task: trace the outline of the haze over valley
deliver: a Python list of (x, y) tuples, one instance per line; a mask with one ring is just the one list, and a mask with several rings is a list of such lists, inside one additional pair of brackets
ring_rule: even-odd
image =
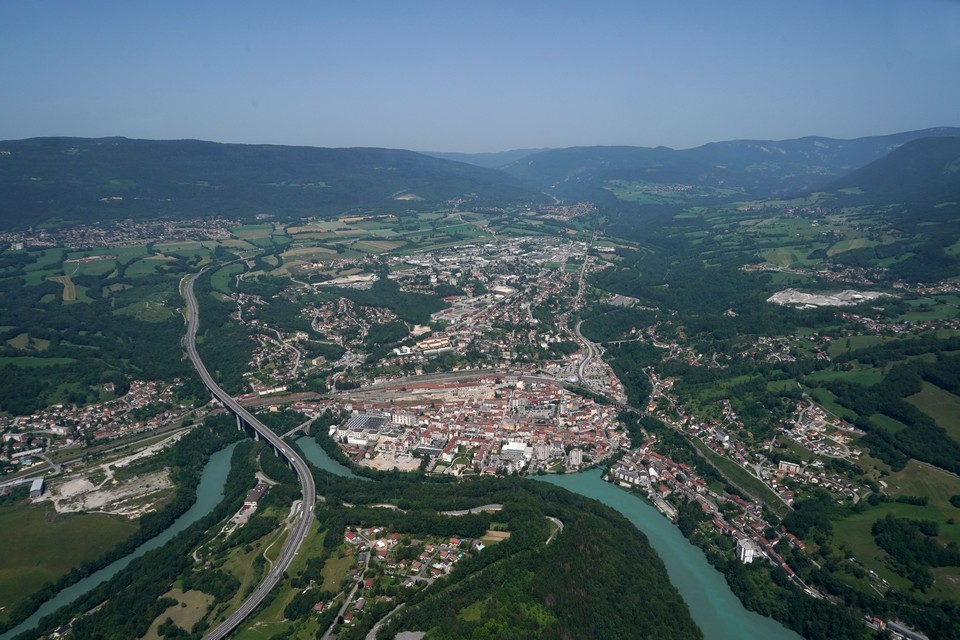
[(960, 162), (958, 4), (945, 1), (655, 7), (615, 2), (601, 9), (580, 2), (464, 7), (435, 2), (327, 7), (295, 2), (276, 12), (247, 3), (152, 7), (13, 2), (0, 4), (4, 100), (0, 101), (0, 445), (0, 638), (211, 639), (708, 638), (960, 638)]

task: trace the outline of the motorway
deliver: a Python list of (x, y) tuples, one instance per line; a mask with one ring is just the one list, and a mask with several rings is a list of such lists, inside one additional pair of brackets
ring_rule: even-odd
[(583, 320), (577, 322), (575, 329), (575, 334), (582, 345), (586, 348), (586, 352), (582, 358), (578, 366), (578, 373), (579, 383), (586, 388), (593, 390), (591, 386), (586, 380), (586, 368), (594, 359), (600, 355), (600, 348), (594, 343), (581, 334), (581, 327)]
[(198, 274), (183, 279), (181, 290), (187, 304), (188, 325), (185, 343), (191, 361), (212, 394), (224, 407), (256, 431), (260, 438), (269, 442), (294, 469), (302, 486), (302, 515), (291, 528), (291, 533), (272, 568), (253, 592), (231, 615), (205, 636), (204, 640), (219, 640), (231, 634), (263, 601), (289, 567), (310, 531), (314, 518), (314, 506), (316, 502), (316, 486), (312, 475), (305, 461), (280, 438), (219, 387), (207, 370), (196, 350), (196, 335), (198, 327), (198, 305), (192, 288)]

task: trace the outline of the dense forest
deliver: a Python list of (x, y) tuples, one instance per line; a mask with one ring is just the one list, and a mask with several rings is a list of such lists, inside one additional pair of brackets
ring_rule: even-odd
[(197, 349), (208, 370), (222, 388), (229, 393), (236, 394), (247, 390), (243, 377), (254, 348), (254, 342), (243, 327), (229, 316), (236, 310), (236, 303), (231, 299), (213, 290), (211, 283), (211, 272), (207, 271), (198, 276), (195, 281), (194, 290), (200, 309), (199, 314), (200, 322), (197, 338)]
[[(350, 497), (355, 500), (364, 495), (387, 497), (406, 507), (456, 508), (476, 505), (478, 501), (491, 500), (503, 503), (505, 508), (495, 515), (498, 522), (505, 522), (512, 537), (459, 565), (452, 575), (449, 586), (434, 585), (412, 597), (403, 613), (395, 616), (378, 636), (385, 638), (402, 629), (433, 629), (442, 638), (469, 637), (485, 638), (522, 637), (561, 638), (575, 629), (577, 638), (702, 637), (678, 595), (667, 583), (662, 563), (648, 545), (643, 534), (606, 506), (549, 485), (514, 479), (489, 479), (452, 486), (409, 481), (360, 483)], [(549, 534), (547, 514), (565, 522), (564, 532), (549, 546), (543, 546)], [(475, 515), (479, 531), (490, 515)], [(478, 615), (460, 615), (468, 604)], [(452, 526), (468, 528), (475, 526), (466, 521)], [(656, 589), (656, 600), (644, 596)], [(447, 531), (438, 521), (438, 531)]]

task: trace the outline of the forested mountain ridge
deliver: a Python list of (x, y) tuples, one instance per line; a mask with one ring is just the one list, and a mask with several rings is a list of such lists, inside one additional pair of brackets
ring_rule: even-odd
[(939, 139), (960, 136), (960, 128), (940, 128), (848, 140), (812, 137), (781, 141), (743, 140), (711, 143), (687, 150), (622, 146), (575, 147), (542, 151), (522, 150), (490, 154), (424, 154), (403, 150), (368, 148), (328, 148), (225, 144), (192, 140), (151, 141), (120, 138), (95, 139), (54, 137), (0, 142), (0, 228), (28, 227), (51, 219), (82, 223), (98, 220), (165, 216), (182, 217), (213, 214), (245, 218), (267, 213), (283, 218), (337, 215), (355, 210), (392, 212), (429, 209), (449, 200), (468, 199), (473, 206), (543, 202), (543, 192), (571, 200), (590, 200), (600, 204), (631, 195), (631, 190), (676, 193), (679, 188), (686, 198), (705, 203), (797, 193), (831, 186), (837, 179), (882, 157), (899, 146), (921, 138)]
[(260, 213), (295, 217), (337, 215), (352, 210), (403, 210), (431, 208), (449, 200), (464, 198), (476, 204), (539, 201), (544, 197), (503, 172), (426, 156), (412, 151), (371, 148), (326, 148), (227, 144), (190, 140), (158, 141), (117, 138), (35, 138), (0, 142), (0, 227), (25, 227), (53, 218), (77, 222), (111, 219), (218, 214), (233, 217), (251, 217)]
[(960, 136), (917, 139), (905, 144), (883, 157), (841, 178), (829, 186), (832, 191), (853, 190), (858, 192), (850, 195), (859, 196), (859, 200), (879, 204), (886, 204), (894, 202), (913, 202), (936, 205), (947, 202), (960, 200)]
[(593, 146), (549, 150), (522, 158), (504, 167), (506, 171), (529, 185), (565, 198), (579, 198), (594, 194), (612, 180), (631, 180), (665, 184), (683, 182), (716, 188), (737, 190), (740, 196), (760, 197), (809, 190), (827, 185), (837, 178), (882, 157), (899, 146), (916, 139), (960, 135), (959, 128), (942, 127), (881, 136), (875, 136), (846, 140), (821, 137), (807, 137), (791, 140), (739, 140), (711, 143), (690, 149), (676, 150), (667, 147)]

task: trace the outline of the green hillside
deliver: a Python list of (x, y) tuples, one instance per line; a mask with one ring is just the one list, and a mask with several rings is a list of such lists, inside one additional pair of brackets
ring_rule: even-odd
[(955, 206), (960, 197), (960, 137), (934, 137), (915, 140), (903, 145), (882, 158), (849, 174), (829, 186), (832, 191), (849, 191), (848, 199), (875, 204), (910, 203), (948, 209), (951, 202)]
[(124, 139), (37, 138), (25, 140), (0, 142), (0, 227), (29, 226), (52, 218), (81, 223), (92, 220), (169, 216), (220, 215), (246, 217), (269, 213), (281, 217), (326, 216), (353, 210), (381, 210), (400, 211), (430, 208), (448, 200), (465, 198), (478, 205), (540, 200), (543, 196), (520, 186), (517, 180), (499, 171), (425, 156), (411, 151), (367, 148), (340, 149), (224, 144), (192, 140), (158, 141)]
[(960, 136), (917, 140), (904, 145), (882, 158), (832, 184), (830, 188), (838, 206), (876, 212), (897, 233), (895, 242), (875, 247), (865, 247), (848, 252), (842, 258), (845, 263), (856, 265), (889, 263), (888, 277), (917, 281), (936, 281), (955, 276), (960, 270), (960, 257), (955, 248), (960, 239)]

